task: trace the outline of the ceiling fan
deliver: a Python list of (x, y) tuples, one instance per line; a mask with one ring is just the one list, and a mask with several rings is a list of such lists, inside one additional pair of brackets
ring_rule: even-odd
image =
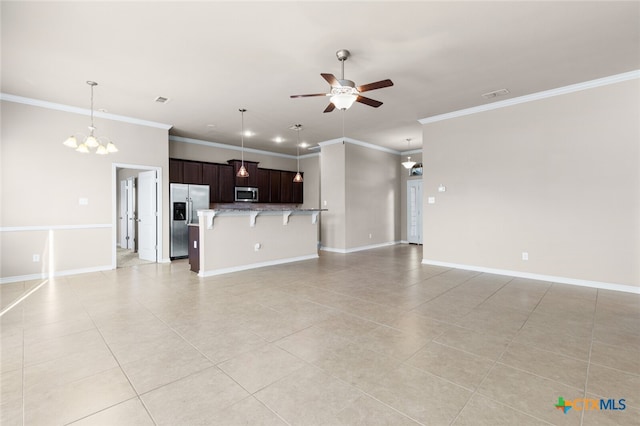
[(330, 104), (325, 108), (324, 113), (333, 111), (336, 107), (341, 110), (345, 110), (351, 107), (354, 102), (359, 102), (376, 108), (382, 105), (382, 102), (362, 96), (361, 93), (386, 87), (393, 86), (393, 82), (389, 79), (379, 81), (356, 87), (353, 81), (344, 79), (344, 63), (351, 55), (349, 51), (345, 49), (341, 49), (336, 52), (336, 56), (342, 65), (342, 78), (338, 79), (332, 74), (321, 73), (321, 76), (330, 84), (331, 88), (330, 93), (322, 93), (298, 95), (290, 95), (291, 98), (323, 96), (330, 96)]

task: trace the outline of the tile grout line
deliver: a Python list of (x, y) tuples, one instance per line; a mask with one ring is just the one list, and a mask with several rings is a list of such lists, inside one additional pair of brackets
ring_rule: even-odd
[[(242, 389), (250, 396), (247, 397), (252, 397), (263, 405), (261, 401), (252, 393), (220, 367), (218, 365), (226, 361), (222, 361), (217, 363), (206, 355), (189, 340), (160, 317), (143, 303), (138, 300), (138, 302), (151, 314), (184, 341), (192, 347), (202, 356), (212, 364), (211, 366), (201, 370), (193, 372), (185, 376), (168, 383), (161, 385), (144, 393), (145, 394), (160, 388), (177, 382), (211, 368), (215, 369), (227, 377)], [(283, 420), (286, 424), (291, 426), (290, 423), (285, 420), (276, 412), (265, 406), (270, 411), (279, 418)], [(246, 398), (221, 408), (223, 410), (229, 408)], [(274, 342), (269, 342), (265, 340), (265, 346), (271, 345), (276, 346)], [(143, 404), (150, 416), (151, 414), (143, 401)], [(153, 421), (157, 425), (155, 421), (152, 416)], [(261, 338), (263, 337), (256, 335)]]
[[(540, 304), (541, 302), (551, 289), (554, 284), (550, 284), (547, 288), (543, 295), (538, 301), (516, 333), (509, 341), (507, 345), (493, 363), (493, 364), (478, 384), (470, 397), (451, 423), (452, 425), (457, 420), (462, 412), (466, 407), (474, 396), (479, 393), (478, 391), (491, 373), (493, 372), (502, 357), (509, 349), (509, 348), (517, 336), (529, 320), (531, 315)], [(531, 417), (544, 421), (535, 416), (525, 413)], [(506, 285), (516, 279), (514, 277), (505, 284)], [(481, 395), (494, 401), (493, 398), (480, 394)], [(515, 407), (507, 406), (515, 410)], [(517, 411), (521, 412), (518, 408)]]
[[(592, 315), (591, 336), (587, 363), (587, 367), (584, 388), (583, 394), (583, 398), (586, 398), (588, 390), (589, 375), (591, 363), (591, 357), (592, 353), (596, 322), (596, 316), (598, 300), (600, 294), (600, 290), (596, 288), (596, 297), (594, 303), (593, 311)], [(580, 426), (582, 426), (584, 421), (584, 414), (585, 410), (581, 410), (580, 421)]]
[[(138, 399), (149, 416), (152, 422), (157, 426), (158, 424), (153, 416), (147, 406), (142, 399), (138, 390), (133, 384), (130, 377), (123, 368), (121, 363), (104, 337), (102, 332), (96, 323), (93, 317), (89, 312), (83, 305), (83, 309), (94, 325), (96, 330), (99, 334), (103, 342), (116, 362), (120, 370), (135, 393), (137, 395), (134, 397)], [(107, 408), (110, 408), (121, 403), (127, 400), (118, 402), (119, 403)], [(94, 412), (89, 415), (95, 414)], [(134, 398), (130, 398), (129, 400)], [(99, 412), (104, 410), (100, 410)]]

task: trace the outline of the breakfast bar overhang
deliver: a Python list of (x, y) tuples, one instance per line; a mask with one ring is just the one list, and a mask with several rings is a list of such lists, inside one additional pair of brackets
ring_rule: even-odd
[(198, 211), (199, 223), (197, 250), (199, 254), (198, 276), (205, 277), (279, 264), (318, 258), (318, 227), (320, 212), (327, 209), (254, 209), (218, 209)]

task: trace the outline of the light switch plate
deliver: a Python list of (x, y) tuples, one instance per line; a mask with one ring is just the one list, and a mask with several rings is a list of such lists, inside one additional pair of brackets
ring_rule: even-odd
[(435, 197), (428, 197), (428, 204), (435, 204)]

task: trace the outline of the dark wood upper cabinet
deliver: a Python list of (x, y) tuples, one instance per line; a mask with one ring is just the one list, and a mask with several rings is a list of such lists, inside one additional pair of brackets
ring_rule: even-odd
[(295, 172), (285, 171), (281, 171), (280, 197), (280, 202), (285, 203), (293, 203), (293, 180), (295, 176)]
[(202, 163), (202, 184), (209, 185), (210, 199), (210, 203), (216, 203), (220, 202), (220, 190), (219, 167), (217, 164), (207, 163)]
[(260, 203), (280, 203), (303, 204), (303, 183), (293, 183), (296, 172), (288, 171), (258, 168), (258, 162), (243, 161), (249, 174), (249, 178), (238, 178), (236, 175), (242, 164), (242, 160), (229, 160), (228, 164), (224, 164), (175, 159), (169, 159), (169, 177), (170, 183), (200, 184), (209, 185), (210, 203), (235, 203), (235, 186), (258, 187)]
[(169, 159), (169, 179), (170, 183), (183, 183), (183, 161), (175, 159)]
[(257, 170), (258, 172), (258, 163), (256, 162), (244, 161), (245, 168), (249, 174), (249, 176), (244, 178), (242, 177), (237, 177), (237, 174), (241, 167), (243, 163), (241, 160), (229, 160), (228, 163), (232, 165), (234, 169), (235, 181), (235, 186), (246, 187), (257, 187), (258, 183)]
[(270, 171), (267, 169), (262, 169), (258, 168), (256, 173), (257, 179), (257, 183), (259, 202), (266, 203), (270, 202)]
[(268, 202), (273, 203), (281, 203), (281, 190), (280, 186), (281, 182), (281, 171), (277, 170), (269, 170), (270, 188), (270, 196)]
[(293, 182), (293, 189), (292, 202), (296, 204), (302, 204), (303, 202), (303, 182)]
[(231, 165), (227, 165), (219, 164), (219, 187), (220, 189), (219, 202), (224, 203), (233, 203), (235, 200), (235, 178), (234, 167)]
[(202, 184), (202, 162), (183, 161), (183, 183), (190, 184)]

